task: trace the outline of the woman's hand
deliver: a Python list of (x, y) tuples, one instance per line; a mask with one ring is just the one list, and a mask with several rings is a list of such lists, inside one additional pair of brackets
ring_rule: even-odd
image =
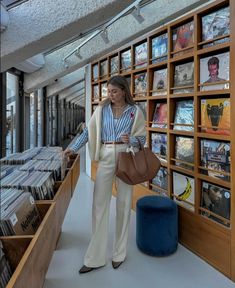
[(67, 158), (74, 155), (74, 151), (68, 148), (63, 152), (63, 156), (66, 158)]
[(121, 139), (123, 143), (129, 143), (130, 138), (129, 134), (123, 134), (122, 136), (121, 134)]

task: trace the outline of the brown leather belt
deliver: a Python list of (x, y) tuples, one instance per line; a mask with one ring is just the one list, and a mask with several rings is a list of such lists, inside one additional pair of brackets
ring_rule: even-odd
[(124, 142), (118, 141), (102, 141), (102, 144), (124, 144)]

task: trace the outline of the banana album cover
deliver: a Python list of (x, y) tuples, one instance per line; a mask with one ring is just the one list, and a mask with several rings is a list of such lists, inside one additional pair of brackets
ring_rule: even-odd
[(167, 68), (159, 70), (155, 70), (153, 75), (152, 96), (162, 95), (166, 95), (167, 93)]
[(147, 42), (145, 42), (135, 47), (135, 65), (136, 65), (135, 67), (136, 69), (144, 67), (147, 65), (148, 52), (147, 49)]
[(201, 203), (201, 207), (206, 209), (216, 214), (216, 215), (211, 214), (205, 211), (201, 211), (201, 214), (216, 221), (225, 225), (228, 226), (225, 221), (216, 217), (216, 216), (217, 215), (229, 220), (230, 220), (230, 201), (231, 197), (230, 192), (229, 190), (219, 186), (203, 181), (202, 184), (202, 192)]
[(173, 174), (173, 193), (174, 199), (177, 203), (190, 210), (194, 210), (195, 199), (195, 195), (194, 178), (191, 177), (174, 171)]
[(230, 135), (230, 99), (228, 98), (221, 98), (213, 99), (207, 98), (209, 99), (202, 99), (201, 102), (201, 130), (204, 132), (212, 134), (217, 134)]

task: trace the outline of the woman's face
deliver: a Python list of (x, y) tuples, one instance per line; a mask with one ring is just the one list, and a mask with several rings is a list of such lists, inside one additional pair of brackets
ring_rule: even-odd
[(125, 102), (125, 92), (120, 88), (111, 84), (108, 84), (108, 96), (110, 99), (112, 103), (117, 104), (124, 104)]

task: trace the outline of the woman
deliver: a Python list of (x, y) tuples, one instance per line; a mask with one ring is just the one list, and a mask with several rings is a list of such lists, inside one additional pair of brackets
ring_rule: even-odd
[(129, 144), (134, 146), (138, 146), (137, 136), (143, 145), (145, 141), (145, 120), (142, 112), (135, 103), (131, 95), (127, 80), (121, 76), (114, 76), (107, 82), (108, 92), (108, 98), (97, 107), (90, 120), (87, 127), (83, 132), (71, 149), (65, 149), (65, 155), (68, 156), (79, 150), (87, 141), (91, 160), (99, 161), (94, 188), (92, 212), (92, 237), (87, 251), (85, 256), (84, 265), (79, 271), (79, 273), (86, 273), (106, 265), (106, 252), (108, 236), (109, 208), (112, 194), (112, 188), (113, 180), (115, 179), (117, 188), (116, 211), (116, 235), (114, 243), (114, 248), (112, 260), (113, 269), (117, 268), (122, 264), (126, 257), (127, 241), (132, 199), (132, 187), (115, 177), (116, 161), (118, 156), (118, 152), (125, 151)]

